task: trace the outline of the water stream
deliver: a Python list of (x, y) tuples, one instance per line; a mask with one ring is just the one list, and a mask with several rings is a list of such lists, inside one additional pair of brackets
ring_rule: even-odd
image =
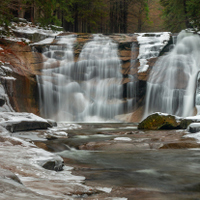
[(76, 39), (75, 36), (61, 37), (57, 38), (58, 41), (56, 45), (52, 45), (43, 53), (45, 62), (45, 66), (42, 72), (42, 76), (38, 77), (40, 91), (41, 103), (40, 107), (45, 118), (52, 118), (58, 121), (62, 120), (69, 121), (102, 121), (113, 120), (114, 116), (123, 113), (122, 96), (122, 84), (121, 86), (122, 76), (120, 72), (121, 68), (121, 62), (118, 56), (118, 45), (112, 41), (109, 37), (100, 34), (96, 34), (91, 41), (88, 42), (84, 45), (77, 62), (74, 61), (73, 43)]
[(145, 117), (152, 113), (157, 111), (171, 114), (185, 117), (190, 116), (194, 114), (194, 105), (195, 87), (197, 74), (200, 69), (200, 40), (199, 36), (183, 31), (178, 35), (177, 43), (172, 51), (166, 55), (159, 58), (152, 70), (149, 77), (147, 87)]

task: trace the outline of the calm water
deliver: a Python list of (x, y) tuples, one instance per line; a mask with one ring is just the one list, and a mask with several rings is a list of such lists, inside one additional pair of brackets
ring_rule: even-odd
[[(145, 191), (142, 194), (148, 191), (156, 191), (156, 195), (151, 198), (151, 192), (147, 196), (140, 195), (132, 199), (200, 199), (200, 149), (159, 149), (159, 145), (167, 142), (172, 143), (179, 139), (181, 142), (183, 139), (184, 131), (152, 131), (146, 132), (138, 131), (134, 124), (82, 124), (82, 129), (76, 130), (67, 130), (69, 138), (53, 140), (44, 142), (50, 150), (55, 152), (63, 157), (67, 165), (75, 166), (73, 173), (86, 176), (86, 184), (91, 185), (95, 184), (100, 186), (116, 188), (120, 188), (121, 193), (121, 197), (125, 197), (131, 200), (134, 193), (130, 193), (130, 188), (139, 188)], [(167, 140), (163, 142), (158, 138), (171, 138)], [(158, 197), (157, 192), (162, 195)], [(123, 137), (119, 140), (115, 139)]]

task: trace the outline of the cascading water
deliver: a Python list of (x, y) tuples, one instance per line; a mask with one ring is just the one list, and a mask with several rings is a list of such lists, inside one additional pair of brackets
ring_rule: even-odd
[[(131, 73), (128, 77), (130, 81), (130, 82), (127, 83), (127, 89), (126, 87), (127, 92), (126, 97), (127, 95), (127, 110), (128, 112), (132, 112), (136, 103), (137, 85), (136, 87), (137, 83), (138, 79), (137, 80), (137, 75), (131, 75)], [(133, 43), (131, 47), (131, 56), (130, 71), (133, 69), (134, 69), (134, 67), (137, 62), (137, 58), (135, 54), (133, 53), (137, 47), (135, 43)]]
[(38, 76), (39, 89), (40, 93), (41, 110), (45, 118), (51, 118), (60, 121), (104, 121), (113, 119), (116, 115), (121, 114), (123, 109), (122, 102), (122, 87), (121, 83), (122, 79), (121, 70), (121, 63), (118, 57), (118, 45), (115, 43), (108, 37), (101, 35), (94, 35), (93, 40), (85, 44), (77, 62), (74, 62), (73, 49), (73, 45), (75, 40), (75, 36), (70, 36), (58, 37), (56, 45), (52, 45), (43, 53), (45, 62), (42, 72), (42, 76)]
[(198, 72), (200, 69), (200, 40), (199, 36), (183, 31), (178, 35), (177, 43), (172, 51), (166, 55), (159, 58), (152, 70), (149, 77), (147, 85), (146, 105), (144, 117), (154, 112), (165, 112), (167, 113), (185, 117), (193, 114), (196, 77)]

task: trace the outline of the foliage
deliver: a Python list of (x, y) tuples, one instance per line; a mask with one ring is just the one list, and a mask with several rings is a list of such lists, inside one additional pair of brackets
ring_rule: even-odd
[(199, 0), (189, 0), (191, 1), (187, 1), (187, 11), (188, 17), (190, 21), (191, 26), (196, 29), (199, 30), (200, 30), (200, 4)]
[[(0, 11), (0, 25), (4, 24), (8, 26), (8, 24), (14, 17), (23, 18), (30, 20), (34, 23), (39, 22), (42, 26), (46, 26), (50, 24), (60, 26), (64, 26), (66, 30), (78, 32), (115, 32), (126, 33), (128, 29), (128, 24), (129, 18), (133, 18), (138, 24), (137, 28), (140, 32), (144, 23), (144, 22), (148, 20), (148, 15), (149, 11), (148, 2), (152, 0), (5, 0), (1, 2)], [(129, 15), (133, 7), (136, 14), (134, 15)]]
[(63, 0), (35, 0), (35, 4), (37, 8), (37, 15), (35, 21), (40, 23), (45, 26), (49, 24), (52, 24), (60, 26), (62, 23), (60, 19), (58, 19), (57, 13), (60, 12), (60, 13), (63, 12), (68, 15), (68, 18), (65, 18), (69, 21), (73, 19), (71, 17), (70, 15), (69, 8), (72, 4), (73, 0), (67, 0), (69, 1)]
[(160, 2), (163, 7), (163, 14), (162, 14), (165, 21), (165, 25), (168, 30), (174, 32), (178, 32), (181, 30), (186, 28), (187, 26), (186, 24), (187, 20), (185, 10), (186, 10), (185, 5), (185, 0), (160, 0)]
[(177, 32), (183, 29), (190, 28), (195, 28), (200, 29), (200, 4), (199, 0), (160, 0), (160, 2), (163, 7), (163, 14), (162, 14), (165, 21), (165, 24), (166, 26), (170, 31)]

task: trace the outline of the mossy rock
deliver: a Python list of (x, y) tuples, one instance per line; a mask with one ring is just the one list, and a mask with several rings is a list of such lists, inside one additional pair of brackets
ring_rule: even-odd
[(139, 123), (138, 128), (139, 129), (160, 130), (158, 129), (175, 129), (179, 127), (180, 126), (180, 122), (176, 117), (172, 115), (168, 115), (164, 114), (163, 115), (159, 113), (155, 113), (151, 115), (150, 115), (145, 119), (141, 122)]

